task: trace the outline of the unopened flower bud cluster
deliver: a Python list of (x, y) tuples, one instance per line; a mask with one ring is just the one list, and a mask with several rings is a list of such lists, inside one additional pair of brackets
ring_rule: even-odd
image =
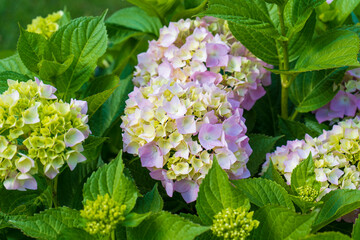
[(270, 76), (261, 66), (262, 62), (251, 55), (230, 33), (225, 22), (221, 22), (212, 18), (193, 20), (182, 20), (160, 30), (160, 38), (156, 41), (151, 41), (148, 51), (139, 55), (137, 69), (134, 80), (136, 86), (126, 102), (125, 115), (122, 119), (124, 150), (129, 153), (139, 155), (143, 167), (148, 167), (151, 177), (161, 181), (170, 197), (174, 191), (180, 192), (187, 203), (196, 200), (200, 183), (211, 167), (215, 155), (221, 167), (226, 170), (231, 179), (245, 178), (250, 176), (246, 164), (252, 151), (248, 143), (247, 130), (242, 108), (251, 108), (255, 101), (266, 93), (260, 83), (270, 83)]
[[(277, 147), (275, 152), (267, 154), (266, 161), (262, 167), (265, 172), (271, 160), (276, 169), (286, 177), (287, 181), (290, 185), (292, 170), (311, 153), (315, 166), (316, 180), (322, 184), (318, 199), (332, 190), (339, 189), (360, 189), (360, 183), (359, 159), (360, 155), (360, 117), (355, 118), (342, 121), (333, 126), (332, 130), (323, 132), (320, 136), (316, 138), (306, 135), (304, 140), (300, 140), (288, 141), (286, 146)], [(310, 198), (316, 195), (310, 192)], [(309, 191), (304, 188), (303, 191)]]
[(50, 14), (45, 18), (39, 16), (32, 20), (32, 23), (28, 25), (26, 30), (29, 32), (32, 32), (43, 35), (44, 37), (48, 38), (52, 37), (50, 36), (57, 31), (59, 27), (58, 23), (64, 14), (64, 12), (63, 11), (59, 11), (54, 13)]
[(340, 89), (333, 99), (329, 103), (322, 107), (314, 111), (317, 120), (321, 123), (325, 121), (330, 121), (344, 118), (345, 117), (354, 117), (356, 113), (358, 113), (360, 109), (360, 68), (347, 71), (343, 80), (340, 86)]
[(116, 227), (118, 223), (125, 220), (124, 213), (126, 209), (126, 205), (120, 205), (109, 196), (109, 194), (103, 195), (105, 196), (98, 195), (96, 200), (94, 201), (87, 200), (84, 205), (84, 209), (80, 211), (81, 216), (87, 220), (85, 230), (91, 234), (109, 235)]
[(251, 219), (254, 212), (248, 212), (243, 206), (237, 209), (229, 208), (224, 209), (220, 212), (214, 216), (213, 224), (211, 228), (214, 235), (221, 238), (226, 239), (241, 240), (245, 240), (249, 236), (251, 231), (255, 229), (259, 226), (259, 221)]
[(313, 202), (318, 197), (319, 193), (317, 190), (309, 186), (302, 186), (298, 188), (297, 187), (296, 191), (301, 199), (308, 202)]
[(53, 179), (59, 172), (59, 170), (66, 162), (72, 171), (78, 162), (86, 161), (86, 158), (79, 152), (83, 151), (82, 143), (88, 136), (90, 132), (87, 122), (87, 103), (84, 101), (72, 100), (70, 104), (57, 99), (54, 94), (57, 89), (36, 79), (36, 81), (18, 82), (19, 81), (8, 80), (9, 89), (0, 95), (0, 179), (4, 181), (4, 185), (6, 189), (16, 189), (20, 190), (31, 189), (37, 189), (37, 184), (33, 176), (35, 173), (44, 173), (47, 177)]

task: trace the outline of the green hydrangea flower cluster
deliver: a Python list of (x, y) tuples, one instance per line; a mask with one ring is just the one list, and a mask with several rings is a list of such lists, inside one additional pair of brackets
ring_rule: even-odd
[(313, 202), (318, 197), (319, 193), (317, 190), (309, 186), (302, 186), (296, 189), (296, 190), (299, 195), (300, 198), (305, 201), (309, 202)]
[(4, 186), (8, 189), (26, 190), (27, 189), (37, 189), (37, 184), (33, 175), (39, 172), (45, 174), (48, 178), (53, 179), (59, 172), (59, 170), (66, 162), (72, 171), (78, 163), (87, 160), (81, 153), (83, 150), (82, 143), (90, 134), (89, 126), (87, 124), (88, 119), (86, 102), (72, 99), (70, 104), (57, 99), (55, 95), (56, 88), (45, 84), (35, 77), (36, 81), (18, 82), (19, 81), (8, 80), (9, 89), (0, 95), (0, 180), (4, 180)]
[(94, 201), (87, 200), (84, 205), (84, 209), (80, 211), (82, 217), (88, 220), (86, 224), (85, 230), (91, 234), (96, 234), (107, 235), (111, 233), (116, 227), (118, 223), (125, 220), (124, 213), (126, 209), (126, 205), (120, 205), (109, 196), (109, 194), (103, 195), (105, 196), (98, 195), (96, 200)]
[(32, 20), (32, 23), (28, 25), (26, 30), (29, 32), (33, 32), (45, 36), (46, 38), (50, 38), (52, 34), (56, 32), (57, 31), (59, 27), (58, 23), (64, 14), (64, 12), (63, 11), (59, 11), (51, 14), (50, 14), (45, 18), (39, 16)]
[(244, 240), (248, 236), (249, 236), (251, 231), (259, 226), (259, 221), (251, 219), (254, 212), (248, 212), (245, 207), (241, 207), (236, 209), (230, 208), (223, 209), (223, 210), (214, 216), (213, 224), (211, 228), (213, 234), (224, 239)]

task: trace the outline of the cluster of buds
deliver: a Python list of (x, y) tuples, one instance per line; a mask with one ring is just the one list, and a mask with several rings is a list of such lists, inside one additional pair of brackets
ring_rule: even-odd
[(322, 107), (314, 111), (317, 120), (321, 123), (325, 121), (330, 121), (336, 119), (341, 119), (345, 117), (354, 117), (356, 113), (360, 110), (360, 68), (347, 71), (341, 85), (339, 91), (336, 95), (329, 103)]
[(296, 191), (301, 199), (308, 202), (312, 202), (315, 201), (315, 200), (319, 194), (319, 192), (315, 189), (309, 186), (302, 186), (298, 188), (297, 187)]
[(213, 158), (215, 155), (220, 165), (228, 174), (231, 179), (245, 178), (251, 176), (246, 166), (249, 156), (252, 152), (246, 134), (247, 129), (244, 123), (243, 108), (250, 109), (256, 100), (265, 94), (262, 84), (270, 84), (270, 76), (261, 65), (264, 63), (252, 56), (231, 34), (225, 22), (211, 18), (193, 20), (182, 20), (160, 30), (160, 38), (156, 41), (151, 41), (148, 51), (139, 55), (134, 80), (136, 86), (126, 102), (125, 115), (122, 120), (124, 151), (133, 154), (139, 155), (143, 167), (148, 167), (151, 177), (161, 181), (170, 197), (174, 191), (180, 192), (187, 203), (196, 200), (200, 184), (212, 165)]
[(63, 11), (59, 11), (54, 13), (50, 14), (45, 18), (39, 16), (32, 20), (32, 23), (28, 25), (26, 30), (29, 32), (32, 32), (43, 35), (44, 37), (48, 38), (52, 37), (50, 36), (57, 31), (59, 27), (58, 23), (64, 14), (64, 12)]
[(243, 207), (239, 208), (235, 209), (230, 208), (224, 209), (220, 212), (214, 216), (213, 224), (211, 228), (213, 234), (224, 239), (245, 240), (249, 236), (251, 231), (255, 229), (259, 226), (259, 221), (251, 219), (254, 212), (249, 212)]
[[(333, 126), (332, 130), (323, 132), (320, 136), (316, 138), (306, 135), (304, 140), (300, 140), (288, 141), (286, 146), (277, 147), (275, 152), (267, 154), (266, 161), (263, 166), (263, 173), (267, 168), (271, 160), (276, 169), (285, 176), (288, 184), (290, 184), (292, 171), (297, 165), (311, 154), (314, 162), (315, 168), (316, 180), (321, 183), (320, 195), (316, 198), (318, 200), (327, 193), (336, 189), (360, 189), (360, 173), (359, 169), (360, 149), (360, 118), (356, 117), (353, 119), (348, 119), (340, 122)], [(310, 198), (315, 195), (310, 192)]]
[(40, 172), (45, 174), (49, 178), (54, 178), (59, 172), (59, 170), (66, 162), (72, 171), (78, 163), (87, 160), (80, 152), (83, 151), (82, 142), (89, 136), (90, 132), (87, 122), (88, 118), (86, 114), (87, 110), (87, 104), (85, 101), (73, 100), (69, 103), (65, 103), (58, 99), (54, 94), (56, 90), (54, 87), (45, 84), (36, 77), (36, 81), (18, 82), (19, 81), (8, 80), (9, 89), (0, 95), (0, 179), (4, 181), (4, 185), (6, 189), (15, 189), (20, 190), (33, 189), (37, 189), (37, 183), (32, 175), (37, 173), (41, 165)]
[(120, 205), (109, 196), (109, 194), (103, 195), (105, 196), (98, 195), (96, 200), (94, 201), (87, 200), (84, 205), (84, 209), (80, 211), (81, 216), (87, 220), (85, 230), (91, 234), (109, 235), (116, 227), (118, 223), (125, 220), (124, 213), (126, 209), (126, 205)]

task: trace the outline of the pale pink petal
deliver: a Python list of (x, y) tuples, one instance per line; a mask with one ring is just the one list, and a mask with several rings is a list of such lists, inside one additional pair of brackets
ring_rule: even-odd
[(141, 162), (143, 167), (151, 167), (162, 168), (163, 166), (163, 157), (159, 148), (156, 144), (155, 142), (150, 142), (139, 148), (138, 150)]
[(190, 115), (188, 116), (186, 116), (176, 119), (177, 129), (178, 127), (178, 132), (182, 134), (189, 134), (196, 133), (196, 124), (194, 116)]
[(76, 144), (80, 143), (85, 140), (85, 137), (81, 131), (75, 128), (70, 128), (67, 133), (64, 135), (64, 139), (66, 147), (71, 147), (76, 145)]

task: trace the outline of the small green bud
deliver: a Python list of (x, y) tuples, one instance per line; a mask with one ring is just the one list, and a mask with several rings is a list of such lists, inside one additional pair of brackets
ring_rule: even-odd
[(91, 234), (97, 234), (106, 235), (115, 229), (118, 223), (125, 220), (124, 213), (126, 209), (126, 205), (120, 205), (111, 198), (110, 198), (109, 194), (103, 195), (105, 196), (98, 195), (96, 200), (94, 201), (87, 200), (84, 205), (84, 209), (80, 211), (81, 216), (87, 220), (85, 230)]
[(319, 194), (319, 192), (313, 188), (309, 186), (302, 186), (296, 189), (296, 190), (302, 200), (309, 202), (313, 202)]
[(243, 207), (235, 209), (230, 208), (224, 209), (220, 212), (214, 216), (213, 224), (211, 228), (213, 234), (224, 239), (244, 240), (248, 236), (249, 236), (251, 231), (259, 226), (259, 221), (252, 219), (253, 212), (249, 212)]

